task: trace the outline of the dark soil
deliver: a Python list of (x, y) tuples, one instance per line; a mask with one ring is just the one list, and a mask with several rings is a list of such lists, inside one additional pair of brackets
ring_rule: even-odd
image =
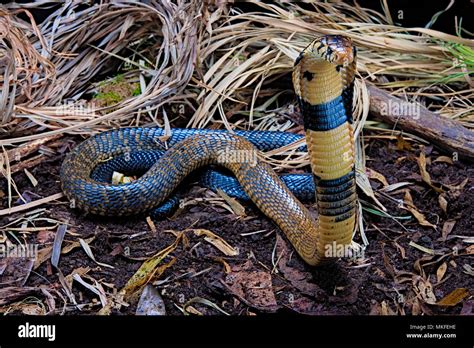
[[(272, 312), (322, 314), (472, 314), (473, 276), (466, 273), (463, 265), (473, 263), (473, 249), (461, 236), (473, 236), (474, 204), (474, 166), (456, 160), (453, 164), (433, 161), (442, 154), (430, 147), (423, 149), (431, 163), (426, 166), (434, 185), (458, 185), (468, 178), (467, 184), (460, 190), (450, 190), (445, 186), (448, 213), (443, 212), (438, 201), (439, 194), (422, 181), (417, 161), (421, 149), (416, 146), (411, 150), (398, 151), (395, 142), (371, 139), (366, 149), (368, 167), (384, 175), (389, 184), (407, 181), (414, 183), (409, 187), (415, 207), (437, 228), (421, 226), (415, 218), (395, 201), (382, 195), (376, 195), (391, 216), (412, 218), (395, 220), (364, 211), (365, 232), (369, 242), (363, 259), (341, 259), (337, 263), (315, 268), (307, 266), (293, 253), (291, 245), (283, 238), (275, 251), (274, 260), (282, 256), (276, 268), (272, 262), (272, 254), (281, 231), (251, 204), (245, 204), (246, 217), (242, 218), (206, 201), (186, 207), (172, 218), (155, 222), (157, 231), (153, 232), (144, 217), (124, 218), (104, 218), (85, 215), (69, 206), (65, 199), (42, 206), (48, 210), (41, 216), (71, 223), (62, 245), (95, 236), (90, 246), (97, 260), (115, 268), (100, 267), (89, 258), (81, 247), (61, 255), (58, 267), (65, 277), (81, 267), (90, 267), (89, 275), (101, 284), (108, 296), (121, 289), (145, 260), (173, 243), (176, 238), (169, 230), (178, 232), (191, 228), (208, 229), (239, 250), (239, 256), (227, 257), (202, 238), (186, 232), (187, 243), (182, 243), (158, 265), (167, 264), (173, 257), (176, 261), (159, 277), (157, 289), (163, 298), (168, 315), (182, 315), (180, 308), (195, 296), (210, 301), (232, 315)], [(66, 300), (65, 314), (95, 314), (102, 308), (96, 295), (77, 282), (72, 283), (72, 291), (78, 304), (84, 304), (80, 311), (68, 301), (58, 274), (48, 259), (30, 273), (24, 285), (15, 283), (16, 287), (44, 287), (55, 298), (55, 313), (61, 313)], [(13, 175), (18, 190), (34, 200), (60, 192), (58, 172), (63, 156), (59, 155), (30, 170), (39, 183), (35, 188), (23, 172)], [(423, 285), (430, 285), (437, 302), (457, 288), (466, 288), (472, 292), (455, 306), (441, 306), (428, 303)], [(51, 246), (56, 229), (52, 229), (50, 238), (45, 240), (46, 232), (13, 232), (23, 242), (39, 245), (39, 249)], [(131, 305), (112, 309), (112, 314), (135, 314), (136, 302)], [(194, 302), (193, 307), (204, 314), (220, 314), (215, 308)], [(259, 277), (263, 286), (270, 278), (272, 286), (264, 291), (245, 282)], [(194, 184), (186, 197), (202, 197), (210, 193)], [(442, 237), (443, 224), (449, 220), (455, 220), (455, 226), (444, 241)], [(7, 206), (7, 183), (2, 179), (0, 188), (3, 208)], [(4, 226), (22, 216), (24, 212), (0, 218), (0, 226)], [(435, 251), (433, 256), (409, 245), (410, 241)], [(0, 289), (12, 275), (0, 268)], [(437, 279), (438, 268), (445, 262), (448, 267), (441, 280)], [(52, 225), (44, 221), (35, 221), (28, 227)], [(49, 300), (44, 293), (36, 293), (36, 297), (45, 303)], [(388, 192), (392, 198), (403, 199), (403, 193)], [(374, 190), (382, 187), (379, 181), (370, 179)], [(225, 261), (233, 271), (226, 275), (224, 264), (220, 259)], [(7, 228), (3, 227), (6, 237), (14, 241)], [(362, 200), (375, 204), (372, 200), (361, 193)], [(16, 297), (15, 302), (19, 303), (29, 295)], [(355, 240), (362, 245), (361, 236), (357, 234)], [(0, 307), (5, 311), (12, 303)], [(244, 279), (238, 285), (234, 279)], [(245, 236), (249, 232), (263, 232)]]

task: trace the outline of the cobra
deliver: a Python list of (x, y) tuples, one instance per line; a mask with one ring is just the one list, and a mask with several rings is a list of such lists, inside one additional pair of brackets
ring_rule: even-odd
[[(172, 129), (172, 136), (165, 143), (160, 140), (164, 132), (157, 128), (125, 128), (101, 133), (86, 140), (67, 155), (62, 165), (60, 175), (62, 188), (68, 198), (79, 208), (89, 213), (107, 216), (123, 216), (149, 212), (164, 203), (190, 173), (201, 167), (212, 165), (218, 165), (231, 171), (246, 194), (264, 214), (275, 222), (286, 236), (302, 259), (310, 265), (317, 265), (333, 257), (327, 252), (331, 246), (346, 246), (351, 243), (356, 217), (356, 193), (354, 164), (355, 160), (352, 121), (352, 101), (356, 59), (356, 51), (350, 39), (340, 36), (324, 36), (315, 40), (302, 51), (295, 62), (293, 73), (293, 84), (303, 116), (305, 135), (314, 180), (318, 217), (314, 219), (309, 211), (294, 195), (269, 165), (261, 160), (256, 149), (266, 150), (290, 143), (298, 139), (298, 135), (282, 132), (238, 131), (234, 133), (210, 130)], [(143, 167), (153, 153), (159, 153), (142, 176), (133, 182), (121, 185), (114, 185), (90, 176), (103, 164), (126, 155), (133, 157), (133, 162), (129, 158), (128, 166)], [(225, 160), (223, 153), (258, 154), (250, 160)]]

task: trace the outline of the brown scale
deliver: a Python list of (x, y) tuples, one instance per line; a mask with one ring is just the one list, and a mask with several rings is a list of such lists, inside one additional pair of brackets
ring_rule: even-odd
[[(79, 208), (92, 213), (102, 215), (129, 215), (147, 211), (161, 204), (187, 175), (197, 168), (211, 164), (220, 165), (232, 171), (248, 195), (261, 211), (279, 226), (301, 257), (310, 265), (316, 265), (327, 259), (325, 254), (326, 246), (335, 243), (343, 245), (351, 244), (355, 221), (355, 208), (350, 211), (350, 216), (342, 221), (337, 221), (337, 217), (320, 214), (318, 220), (314, 219), (304, 205), (298, 201), (269, 165), (257, 159), (257, 163), (220, 162), (222, 151), (247, 151), (252, 154), (256, 150), (252, 144), (243, 138), (229, 134), (216, 133), (215, 135), (195, 136), (184, 140), (173, 147), (144, 175), (133, 183), (117, 186), (93, 182), (90, 178), (91, 171), (99, 163), (124, 152), (123, 148), (112, 150), (106, 154), (94, 137), (88, 139), (79, 152), (75, 150), (64, 160), (61, 175), (62, 187), (69, 199), (74, 200)], [(324, 37), (316, 40), (304, 50), (294, 70), (293, 80), (296, 93), (302, 98), (313, 105), (326, 102), (341, 94), (342, 88), (352, 81), (353, 77), (351, 67), (355, 67), (352, 45), (349, 40), (339, 37)], [(354, 144), (352, 126), (347, 122), (337, 128), (329, 131), (318, 132), (307, 130), (306, 137), (313, 173), (322, 179), (336, 179), (348, 173), (354, 166)], [(352, 194), (338, 205), (354, 207), (356, 201), (355, 182), (348, 189)], [(152, 195), (145, 200), (147, 192), (146, 182), (154, 183)], [(338, 204), (318, 201), (318, 206), (331, 208)], [(95, 200), (91, 196), (103, 198), (98, 207), (94, 205)], [(323, 189), (318, 189), (315, 196), (322, 195)], [(310, 73), (309, 77), (301, 78), (305, 72)], [(119, 200), (121, 204), (112, 203), (114, 199)], [(127, 139), (123, 139), (123, 144), (127, 144)], [(93, 189), (87, 191), (87, 185)]]

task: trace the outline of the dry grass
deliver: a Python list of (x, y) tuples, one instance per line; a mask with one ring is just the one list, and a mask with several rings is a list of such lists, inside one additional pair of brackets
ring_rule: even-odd
[[(342, 34), (352, 37), (359, 50), (356, 119), (367, 117), (364, 81), (369, 82), (427, 105), (448, 117), (462, 119), (467, 126), (472, 126), (474, 89), (467, 73), (472, 70), (473, 41), (424, 28), (404, 28), (393, 25), (391, 18), (373, 11), (340, 3), (317, 3), (311, 12), (296, 4), (282, 6), (261, 4), (262, 11), (254, 13), (241, 13), (235, 8), (204, 6), (199, 2), (154, 2), (150, 5), (126, 1), (119, 1), (85, 8), (73, 3), (60, 7), (40, 24), (35, 23), (29, 12), (14, 5), (0, 11), (1, 44), (0, 59), (4, 80), (0, 105), (4, 111), (0, 131), (3, 135), (2, 145), (16, 144), (56, 133), (89, 133), (119, 126), (153, 124), (162, 126), (166, 119), (163, 109), (171, 104), (187, 105), (188, 127), (215, 127), (257, 129), (290, 129), (294, 124), (286, 117), (288, 105), (278, 105), (278, 97), (270, 103), (264, 101), (280, 93), (291, 94), (291, 86), (274, 88), (271, 83), (290, 73), (293, 58), (315, 36), (322, 34)], [(141, 84), (140, 93), (106, 108), (83, 100), (97, 89), (93, 79), (99, 74), (113, 76), (121, 69), (126, 80)], [(38, 8), (47, 6), (39, 2), (27, 7)]]
[[(460, 120), (465, 126), (472, 127), (474, 118), (474, 87), (468, 75), (474, 70), (474, 41), (425, 28), (406, 28), (395, 26), (384, 1), (384, 14), (342, 3), (315, 3), (310, 11), (296, 3), (281, 5), (260, 4), (261, 10), (253, 13), (243, 13), (229, 6), (204, 5), (199, 1), (182, 1), (153, 1), (150, 5), (128, 1), (116, 1), (84, 8), (75, 3), (69, 3), (59, 8), (39, 25), (24, 7), (41, 8), (48, 6), (41, 2), (21, 6), (12, 4), (0, 10), (0, 73), (3, 83), (0, 105), (4, 111), (0, 128), (0, 144), (7, 149), (33, 140), (56, 134), (88, 134), (116, 127), (136, 125), (173, 127), (175, 118), (185, 119), (188, 127), (242, 129), (299, 130), (294, 120), (295, 106), (291, 83), (284, 85), (277, 82), (288, 76), (297, 53), (316, 36), (323, 34), (343, 34), (352, 38), (358, 48), (358, 72), (355, 111), (357, 136), (364, 126), (393, 136), (393, 132), (377, 122), (367, 121), (369, 100), (366, 84), (371, 83), (410, 100), (416, 101), (445, 116)], [(121, 79), (140, 86), (139, 93), (117, 101), (114, 105), (98, 106), (90, 96), (98, 91), (97, 76), (109, 76), (109, 82), (115, 78), (121, 70)], [(306, 153), (297, 152), (298, 144), (264, 154), (277, 170), (302, 167), (308, 163)], [(365, 174), (365, 158), (359, 150), (358, 161), (358, 184), (375, 199)], [(3, 174), (10, 180), (8, 158), (4, 156)], [(176, 106), (187, 113), (174, 112)]]

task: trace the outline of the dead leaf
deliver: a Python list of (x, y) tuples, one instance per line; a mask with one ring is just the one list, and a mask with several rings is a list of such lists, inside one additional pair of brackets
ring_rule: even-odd
[(451, 157), (445, 156), (441, 156), (437, 157), (434, 161), (433, 159), (433, 163), (438, 162), (444, 162), (452, 165), (453, 163), (453, 161)]
[(194, 229), (192, 230), (196, 236), (205, 236), (204, 239), (206, 241), (214, 246), (223, 253), (228, 256), (236, 256), (239, 254), (237, 250), (231, 246), (222, 238), (216, 235), (212, 232), (208, 230), (204, 229)]
[[(39, 250), (36, 256), (35, 262), (33, 268), (33, 269), (37, 269), (40, 265), (51, 257), (52, 251), (52, 247), (50, 246)], [(72, 242), (65, 246), (61, 249), (61, 254), (66, 254), (75, 249), (81, 246), (79, 242)], [(86, 238), (86, 243), (91, 243), (95, 238), (95, 236), (93, 236), (87, 239)]]
[(242, 265), (232, 267), (232, 272), (225, 276), (221, 281), (228, 290), (241, 301), (254, 308), (268, 312), (275, 312), (279, 307), (277, 304), (272, 285), (271, 275), (267, 271), (247, 270), (247, 268), (253, 268), (251, 263), (248, 262)]
[(401, 132), (397, 136), (397, 149), (401, 151), (405, 150), (410, 151), (412, 150), (412, 147), (410, 143), (405, 140)]
[(474, 254), (474, 245), (470, 245), (472, 246), (467, 247), (465, 251), (466, 251), (466, 254)]
[(426, 169), (426, 159), (424, 151), (424, 149), (422, 146), (421, 150), (420, 155), (417, 159), (417, 160), (419, 167), (421, 176), (423, 181), (429, 185), (434, 190), (439, 193), (442, 193), (443, 191), (441, 188), (434, 186), (431, 180), (430, 175)]
[(437, 302), (436, 305), (443, 306), (454, 306), (458, 304), (465, 298), (470, 295), (469, 290), (466, 288), (457, 288)]
[(473, 267), (468, 264), (464, 264), (463, 267), (464, 268), (463, 273), (465, 273), (469, 275), (474, 276), (474, 267)]
[(230, 314), (226, 312), (213, 302), (201, 297), (195, 297), (185, 303), (183, 307), (184, 313), (185, 315), (188, 314), (204, 315), (204, 314), (192, 306), (190, 304), (197, 303), (213, 308), (222, 313), (226, 315), (230, 315)]
[(22, 302), (21, 302), (11, 305), (12, 309), (13, 310), (19, 310), (25, 315), (33, 315), (37, 316), (46, 314), (44, 308), (36, 304), (30, 304)]
[(29, 172), (25, 167), (24, 170), (24, 171), (26, 175), (30, 181), (34, 188), (35, 187), (38, 185), (38, 181), (37, 180), (33, 175), (33, 174)]
[(432, 284), (427, 280), (422, 279), (424, 278), (419, 277), (417, 284), (415, 286), (416, 289), (418, 289), (418, 293), (423, 301), (429, 304), (436, 304), (436, 300), (435, 293), (434, 295)]
[(104, 290), (102, 286), (94, 279), (90, 277), (89, 277), (94, 283), (94, 285), (90, 284), (83, 280), (81, 276), (78, 274), (73, 274), (73, 279), (78, 282), (85, 287), (96, 294), (99, 298), (101, 302), (102, 307), (105, 307), (108, 303), (106, 295)]
[(406, 189), (405, 192), (404, 197), (404, 201), (405, 205), (404, 209), (410, 211), (417, 220), (420, 225), (425, 226), (431, 227), (435, 229), (436, 229), (436, 226), (427, 221), (424, 215), (417, 210), (413, 202), (412, 196), (411, 195), (408, 189)]
[(279, 257), (277, 265), (284, 277), (286, 279), (297, 289), (304, 294), (312, 297), (317, 298), (325, 297), (325, 293), (317, 284), (312, 281), (312, 275), (308, 272), (301, 271), (293, 267), (288, 266), (290, 258), (290, 250), (285, 241), (277, 233), (276, 238), (276, 252)]
[(147, 216), (146, 219), (146, 221), (152, 232), (155, 233), (157, 232), (157, 229), (155, 225), (150, 216)]
[(371, 306), (370, 312), (369, 310), (369, 315), (381, 315), (381, 307), (379, 303), (377, 302)]
[(73, 280), (73, 275), (76, 274), (83, 276), (90, 272), (90, 267), (79, 267), (75, 269), (71, 272), (71, 273), (64, 277), (65, 285), (70, 289), (72, 288)]
[(448, 194), (450, 198), (454, 199), (458, 199), (467, 183), (468, 183), (469, 178), (465, 178), (459, 185), (453, 185), (445, 184), (445, 185), (449, 190)]
[(51, 263), (54, 267), (58, 267), (59, 260), (61, 252), (61, 248), (63, 241), (65, 235), (67, 230), (67, 225), (63, 224), (58, 227), (53, 244), (52, 250)]
[(144, 288), (139, 300), (136, 311), (136, 315), (161, 316), (166, 314), (166, 310), (164, 302), (161, 296), (158, 291), (153, 285), (147, 284)]
[(447, 212), (447, 207), (448, 203), (444, 196), (442, 194), (438, 196), (438, 202), (441, 208), (446, 215)]
[(221, 257), (213, 257), (214, 260), (223, 264), (224, 268), (224, 272), (227, 274), (231, 272), (231, 268), (229, 264)]
[(433, 255), (435, 254), (435, 251), (432, 249), (424, 247), (412, 241), (410, 241), (409, 246), (415, 247), (417, 249), (428, 254)]
[(114, 267), (110, 265), (104, 263), (98, 262), (95, 258), (89, 245), (86, 241), (81, 238), (79, 238), (79, 241), (82, 247), (88, 256), (97, 264), (101, 266), (109, 268), (114, 269)]
[(161, 267), (157, 268), (158, 264), (173, 251), (174, 251), (184, 236), (184, 232), (179, 232), (174, 242), (170, 245), (148, 259), (147, 259), (127, 282), (120, 292), (124, 293), (124, 299), (129, 300), (135, 300), (135, 298), (142, 288), (151, 281), (154, 275), (156, 277), (162, 274), (165, 270), (173, 265), (176, 259), (174, 258), (167, 264), (166, 264)]
[(42, 230), (37, 233), (37, 242), (42, 245), (53, 241), (55, 237), (56, 233), (54, 231), (48, 230)]
[(450, 234), (454, 227), (456, 223), (456, 220), (448, 220), (444, 222), (442, 229), (442, 233), (441, 239), (442, 241), (446, 241), (447, 236)]
[(402, 259), (406, 259), (406, 253), (405, 248), (403, 248), (400, 244), (395, 241), (393, 241), (393, 243), (397, 248), (400, 252)]
[(390, 307), (387, 303), (386, 301), (382, 301), (381, 304), (381, 315), (386, 315), (384, 316), (390, 315), (394, 315), (396, 314)]
[(113, 185), (117, 185), (130, 183), (134, 181), (134, 178), (129, 176), (125, 176), (124, 174), (114, 171), (112, 175), (112, 179), (111, 181)]
[(414, 298), (413, 300), (412, 309), (412, 315), (415, 316), (419, 315), (421, 311), (420, 306), (420, 304), (418, 298)]
[(235, 214), (239, 216), (245, 216), (245, 209), (235, 198), (231, 197), (228, 195), (222, 190), (218, 188), (217, 192), (230, 206)]
[(384, 187), (390, 186), (389, 185), (389, 184), (385, 177), (380, 173), (370, 168), (366, 168), (366, 171), (367, 175), (369, 178), (377, 180), (382, 183)]
[(383, 261), (386, 268), (389, 274), (394, 278), (396, 273), (395, 270), (394, 266), (391, 263), (385, 251), (385, 246), (383, 243), (382, 247), (382, 251)]
[[(66, 254), (75, 249), (81, 246), (81, 244), (79, 241), (75, 241), (63, 247), (61, 252), (62, 254)], [(93, 236), (84, 240), (87, 244), (90, 244), (94, 239), (95, 241), (95, 236)]]
[(447, 263), (445, 262), (443, 262), (437, 270), (437, 282), (439, 283), (443, 278), (446, 272), (447, 268)]

